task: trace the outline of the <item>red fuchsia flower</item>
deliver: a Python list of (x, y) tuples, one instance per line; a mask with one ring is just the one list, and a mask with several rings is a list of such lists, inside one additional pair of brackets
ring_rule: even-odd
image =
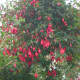
[(3, 49), (7, 51), (7, 48), (5, 48)]
[(48, 76), (52, 76), (52, 74), (48, 69)]
[(16, 63), (12, 66), (14, 66), (15, 69), (16, 67)]
[(47, 20), (50, 21), (51, 19), (51, 17), (47, 16)]
[(36, 72), (34, 75), (35, 78), (38, 78), (38, 74)]
[(28, 67), (30, 67), (32, 63), (31, 61), (28, 61)]
[(54, 61), (55, 59), (54, 55), (53, 57), (52, 55), (51, 60)]
[(68, 26), (67, 22), (65, 21), (64, 20), (64, 25), (67, 26)]
[(25, 58), (27, 58), (27, 54), (25, 54)]
[(6, 54), (4, 50), (3, 53), (4, 57)]
[(42, 18), (42, 16), (40, 16), (36, 19), (39, 20), (43, 19)]
[(9, 72), (14, 72), (13, 69), (8, 69), (11, 71)]
[(30, 47), (32, 50), (32, 45)]
[(41, 45), (45, 44), (44, 43), (44, 40), (42, 38), (41, 40)]
[(63, 19), (65, 18), (62, 18), (62, 22), (63, 22), (65, 26), (68, 26), (67, 22)]
[(65, 46), (64, 48), (60, 48), (60, 53), (62, 56), (65, 52), (66, 50)]
[(5, 31), (8, 32), (9, 32), (9, 28), (5, 28)]
[(43, 33), (45, 31), (42, 29), (39, 31)]
[(32, 39), (35, 39), (37, 37), (34, 35), (32, 35)]
[(23, 1), (26, 2), (26, 0)]
[(33, 51), (37, 50), (35, 49), (37, 48), (33, 47)]
[(18, 57), (23, 57), (22, 54), (19, 54)]
[(11, 31), (12, 34), (17, 34), (17, 28), (14, 27)]
[(44, 49), (46, 47), (47, 49), (50, 45), (49, 39), (48, 41), (46, 38), (46, 40), (41, 39), (41, 45), (43, 45)]
[(70, 42), (70, 47), (72, 47), (72, 44)]
[(50, 27), (51, 29), (52, 25), (51, 22), (50, 24), (49, 22), (48, 27)]
[(22, 62), (26, 62), (25, 57), (23, 57), (20, 53), (18, 57), (19, 57), (19, 58)]
[(25, 53), (26, 53), (26, 48), (24, 48), (22, 52)]
[(59, 56), (56, 60), (57, 63), (59, 61), (60, 63), (61, 60)]
[(53, 69), (52, 72), (53, 77), (56, 77), (56, 70)]
[(73, 80), (71, 77), (70, 80)]
[(29, 29), (28, 28), (26, 32), (29, 33)]
[(38, 53), (41, 53), (41, 51), (38, 47)]
[(34, 55), (32, 54), (31, 60), (33, 61), (34, 59)]
[(13, 40), (13, 45), (15, 45), (15, 40)]
[(52, 24), (49, 23), (47, 29), (46, 28), (47, 35), (48, 37), (51, 32), (53, 32), (52, 25)]
[(31, 6), (32, 4), (34, 8), (35, 6), (35, 4), (40, 2), (38, 1), (40, 0), (34, 0), (30, 2)]
[(35, 52), (35, 56), (38, 57), (38, 52)]
[(17, 51), (17, 48), (13, 48), (13, 50), (16, 54)]
[(30, 49), (28, 52), (29, 57), (31, 58), (32, 57), (32, 53)]
[(39, 5), (38, 3), (36, 7), (39, 7)]
[(63, 5), (59, 2), (57, 4), (57, 6), (61, 7), (59, 6)]
[(23, 13), (21, 11), (19, 15), (21, 17), (23, 17)]
[(63, 17), (62, 20), (63, 23), (65, 21)]
[(11, 55), (9, 50), (7, 49), (6, 51), (9, 56)]
[(51, 51), (50, 54), (51, 55), (53, 55), (55, 53)]
[(19, 47), (19, 51), (22, 52), (23, 48), (22, 50), (22, 47)]
[(16, 19), (19, 19), (19, 17), (17, 13), (16, 15)]
[(67, 56), (66, 59), (68, 61), (72, 61), (72, 56)]
[(51, 76), (56, 77), (56, 70), (53, 69), (52, 71), (48, 71), (48, 75)]
[(48, 47), (50, 46), (50, 42), (47, 40), (45, 40), (44, 43), (43, 47), (49, 48)]

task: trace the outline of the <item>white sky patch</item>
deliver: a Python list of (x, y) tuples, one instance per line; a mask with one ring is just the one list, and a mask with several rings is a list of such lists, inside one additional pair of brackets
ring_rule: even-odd
[(80, 9), (80, 6), (78, 6), (74, 3), (80, 3), (80, 0), (66, 0), (67, 5), (68, 4), (71, 3), (71, 5), (75, 8)]
[(1, 0), (0, 2), (0, 6), (2, 4), (5, 4), (6, 0)]

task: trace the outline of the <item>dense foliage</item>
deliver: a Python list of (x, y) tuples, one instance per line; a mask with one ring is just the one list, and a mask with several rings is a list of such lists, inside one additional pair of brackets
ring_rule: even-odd
[(18, 6), (14, 6), (14, 9), (12, 10), (7, 10), (6, 13), (1, 16), (2, 20), (2, 24), (3, 23), (0, 29), (1, 33), (1, 37), (0, 42), (1, 43), (0, 50), (1, 55), (0, 58), (1, 61), (0, 66), (1, 66), (0, 71), (0, 76), (1, 80), (27, 80), (25, 79), (30, 80), (75, 80), (76, 76), (78, 71), (80, 71), (78, 64), (78, 60), (80, 60), (79, 49), (80, 49), (79, 44), (80, 44), (79, 33), (80, 33), (79, 26), (79, 16), (76, 14), (79, 14), (79, 11), (71, 6), (72, 5), (67, 5), (65, 1), (63, 0), (29, 0), (30, 1), (26, 0), (18, 2), (14, 3)]

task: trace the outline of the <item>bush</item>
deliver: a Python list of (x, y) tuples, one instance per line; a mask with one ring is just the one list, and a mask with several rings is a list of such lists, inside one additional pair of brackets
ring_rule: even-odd
[[(65, 1), (61, 0), (29, 0), (31, 1), (23, 0), (25, 1), (17, 2), (15, 3), (19, 6), (14, 6), (14, 10), (10, 12), (11, 11), (6, 12), (6, 14), (2, 16), (3, 20), (3, 25), (1, 29), (2, 36), (1, 37), (3, 40), (4, 38), (4, 44), (1, 48), (1, 61), (3, 61), (5, 62), (1, 64), (1, 79), (3, 80), (7, 79), (8, 80), (27, 80), (25, 79), (32, 80), (74, 80), (76, 76), (77, 72), (77, 71), (74, 70), (79, 70), (79, 68), (75, 69), (74, 68), (78, 65), (77, 62), (80, 58), (78, 56), (79, 54), (74, 51), (78, 51), (78, 46), (75, 46), (80, 44), (78, 36), (79, 34), (79, 30), (77, 26), (78, 26), (78, 18), (77, 14), (78, 10), (74, 8), (70, 5), (67, 5)], [(76, 54), (76, 58), (75, 56)], [(4, 79), (3, 77), (4, 75)]]

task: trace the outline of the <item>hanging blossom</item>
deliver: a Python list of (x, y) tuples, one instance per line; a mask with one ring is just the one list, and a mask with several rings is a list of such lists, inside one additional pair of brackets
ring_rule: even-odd
[(40, 16), (36, 19), (39, 20), (43, 19), (42, 18), (42, 16)]
[(38, 78), (38, 74), (36, 72), (34, 75), (35, 78)]
[(46, 39), (44, 40), (45, 39), (41, 39), (41, 46), (42, 44), (44, 48), (48, 48), (50, 45), (50, 41)]
[(63, 22), (65, 26), (68, 26), (67, 22), (63, 19), (65, 18), (62, 18), (62, 22)]
[(37, 2), (38, 4), (39, 2), (39, 0), (33, 0), (30, 2), (31, 6), (32, 4), (34, 8)]
[(19, 58), (22, 62), (26, 62), (25, 56), (24, 58), (20, 53), (18, 57), (19, 57)]
[(6, 54), (4, 50), (3, 53), (4, 57)]
[(17, 34), (18, 31), (17, 28), (14, 27), (11, 31), (12, 34)]
[(68, 61), (72, 61), (72, 56), (66, 56), (66, 60)]
[(52, 69), (54, 70), (50, 71), (48, 69), (48, 76), (56, 77), (56, 70)]
[(65, 46), (64, 48), (60, 48), (60, 53), (62, 56), (65, 52), (66, 50)]
[(17, 63), (13, 64), (13, 67), (16, 68), (16, 64)]
[(62, 56), (65, 52), (66, 51), (66, 47), (62, 48), (62, 46), (59, 40), (59, 43), (60, 53)]
[(50, 33), (53, 32), (52, 25), (53, 24), (49, 23), (47, 29), (46, 28), (47, 35), (48, 37)]
[(51, 17), (49, 16), (47, 16), (47, 20), (50, 21), (51, 21)]

